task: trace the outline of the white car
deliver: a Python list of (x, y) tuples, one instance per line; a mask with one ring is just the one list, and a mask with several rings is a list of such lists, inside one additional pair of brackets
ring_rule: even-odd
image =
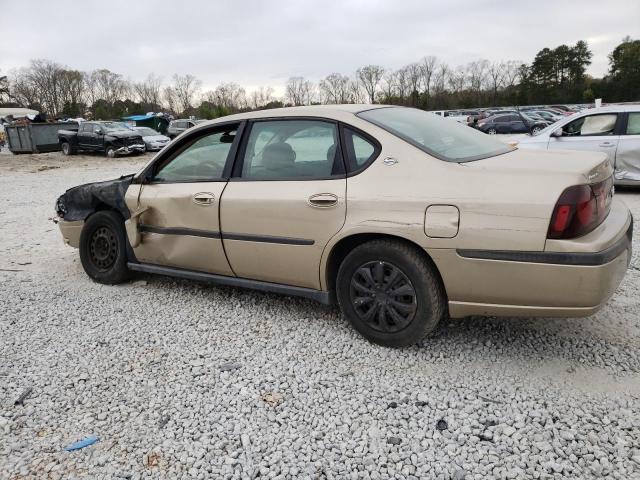
[(562, 119), (546, 128), (535, 136), (523, 139), (519, 142), (518, 147), (525, 148), (556, 150), (560, 149), (598, 151), (605, 153), (614, 168), (614, 179), (616, 185), (640, 186), (640, 105), (613, 105), (604, 107), (584, 110)]
[(160, 150), (170, 143), (171, 139), (167, 136), (163, 135), (149, 127), (134, 127), (132, 128), (141, 135), (144, 142), (146, 151), (158, 151)]

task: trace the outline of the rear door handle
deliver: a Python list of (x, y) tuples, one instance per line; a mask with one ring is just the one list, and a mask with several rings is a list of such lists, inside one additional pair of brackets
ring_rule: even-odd
[(328, 193), (322, 193), (320, 194), (316, 194), (309, 197), (308, 202), (309, 205), (314, 207), (321, 208), (326, 208), (334, 206), (338, 203), (338, 198), (336, 195)]
[(598, 145), (601, 147), (611, 147), (615, 146), (615, 144), (611, 142), (603, 142)]
[(215, 201), (215, 194), (208, 192), (201, 192), (193, 194), (192, 199), (194, 203), (201, 205), (212, 205)]

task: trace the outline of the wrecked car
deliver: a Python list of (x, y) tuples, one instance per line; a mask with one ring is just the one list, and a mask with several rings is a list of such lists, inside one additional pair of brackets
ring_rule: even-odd
[(168, 136), (163, 135), (149, 127), (133, 127), (133, 130), (139, 133), (142, 137), (145, 147), (146, 151), (158, 151), (165, 147), (171, 140)]
[(562, 119), (541, 131), (537, 136), (523, 139), (519, 142), (519, 147), (526, 148), (552, 150), (575, 150), (601, 152), (605, 154), (610, 162), (614, 167), (614, 184), (624, 186), (640, 186), (640, 105), (612, 105), (609, 106), (585, 110)]
[(62, 152), (66, 155), (71, 155), (80, 152), (102, 152), (111, 158), (119, 155), (125, 155), (135, 153), (145, 153), (145, 144), (140, 133), (136, 132), (122, 122), (102, 121), (81, 122), (77, 130), (65, 129), (58, 131), (58, 138)]
[(588, 316), (601, 309), (624, 277), (631, 255), (632, 217), (627, 207), (613, 196), (612, 163), (601, 153), (523, 151), (470, 128), (423, 111), (401, 107), (361, 105), (299, 107), (244, 113), (210, 121), (192, 128), (154, 157), (142, 170), (133, 175), (72, 188), (58, 198), (56, 209), (64, 242), (79, 249), (84, 271), (95, 281), (107, 284), (125, 282), (133, 272), (145, 272), (311, 298), (327, 304), (336, 302), (355, 329), (372, 342), (389, 346), (414, 345), (448, 316)]

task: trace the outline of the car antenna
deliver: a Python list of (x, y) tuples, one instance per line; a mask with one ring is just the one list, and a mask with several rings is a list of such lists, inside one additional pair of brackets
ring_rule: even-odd
[(529, 132), (529, 136), (533, 136), (532, 131), (532, 127), (531, 125), (522, 114), (519, 106), (517, 104), (516, 106), (516, 110), (520, 118), (527, 127)]

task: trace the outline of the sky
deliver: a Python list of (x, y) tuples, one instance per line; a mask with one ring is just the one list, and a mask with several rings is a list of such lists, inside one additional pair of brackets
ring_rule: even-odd
[(315, 82), (333, 72), (351, 75), (362, 65), (378, 64), (390, 69), (396, 69), (431, 54), (453, 66), (484, 58), (493, 61), (510, 59), (531, 62), (539, 49), (586, 40), (593, 52), (593, 62), (588, 71), (595, 76), (602, 76), (608, 69), (607, 55), (626, 35), (640, 39), (640, 0), (447, 0), (317, 0), (254, 0), (226, 1), (104, 0), (100, 1), (0, 0), (0, 74), (28, 65), (30, 59), (45, 58), (79, 70), (106, 68), (138, 82), (152, 72), (168, 81), (174, 73), (194, 75), (203, 81), (203, 90), (208, 90), (223, 82), (235, 82), (250, 90), (262, 86), (271, 86), (281, 93), (288, 77), (301, 75)]

